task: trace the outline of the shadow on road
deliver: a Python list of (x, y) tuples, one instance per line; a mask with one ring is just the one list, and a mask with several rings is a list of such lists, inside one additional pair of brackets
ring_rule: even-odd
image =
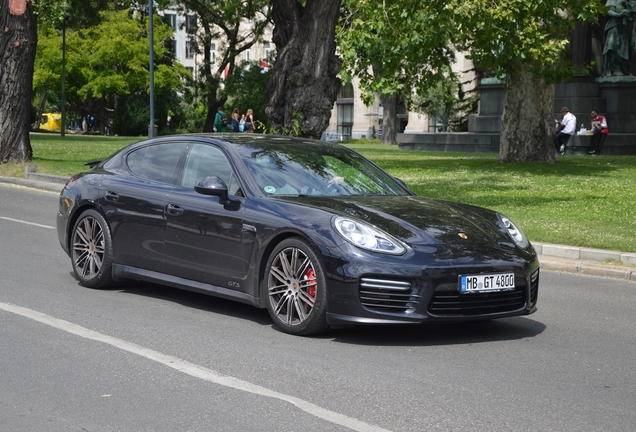
[[(448, 324), (434, 323), (418, 325), (394, 325), (360, 326), (333, 330), (313, 338), (329, 340), (340, 343), (371, 346), (426, 346), (472, 344), (499, 341), (515, 340), (537, 336), (545, 330), (545, 325), (528, 317), (513, 317), (504, 319)], [(130, 281), (122, 283), (109, 290), (128, 295), (150, 297), (182, 305), (187, 307), (249, 321), (261, 326), (271, 326), (273, 332), (277, 332), (266, 310), (230, 300), (151, 283)]]

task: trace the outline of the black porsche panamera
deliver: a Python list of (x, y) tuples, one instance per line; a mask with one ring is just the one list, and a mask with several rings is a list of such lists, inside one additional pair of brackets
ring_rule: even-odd
[(102, 289), (123, 280), (143, 280), (227, 298), (268, 309), (274, 323), (285, 332), (302, 335), (317, 334), (330, 328), (353, 325), (478, 320), (532, 314), (536, 309), (539, 280), (539, 261), (533, 248), (520, 229), (506, 216), (480, 207), (416, 196), (402, 183), (354, 151), (337, 144), (259, 134), (202, 134), (161, 137), (129, 145), (87, 171), (71, 177), (61, 193), (56, 228), (62, 248), (70, 256), (74, 272), (81, 285)]

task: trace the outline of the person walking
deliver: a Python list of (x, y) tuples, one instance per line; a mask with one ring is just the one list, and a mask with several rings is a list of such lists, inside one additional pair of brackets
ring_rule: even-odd
[(227, 132), (228, 120), (227, 116), (224, 112), (222, 107), (218, 107), (217, 112), (216, 116), (215, 114), (214, 126), (217, 132)]
[(554, 142), (556, 151), (561, 155), (565, 155), (566, 146), (568, 142), (571, 137), (575, 132), (576, 124), (576, 117), (570, 112), (568, 107), (563, 107), (561, 111), (563, 118), (558, 124), (558, 130), (555, 137)]
[(596, 155), (600, 154), (606, 138), (609, 131), (608, 128), (606, 118), (603, 116), (598, 114), (597, 110), (591, 110), (591, 126), (593, 133), (591, 140), (591, 145), (588, 154), (592, 155)]

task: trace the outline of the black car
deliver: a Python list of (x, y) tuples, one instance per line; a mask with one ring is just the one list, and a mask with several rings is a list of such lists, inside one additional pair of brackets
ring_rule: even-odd
[(101, 289), (123, 280), (149, 281), (235, 300), (267, 309), (277, 327), (288, 333), (304, 335), (315, 334), (331, 328), (361, 324), (405, 324), (438, 321), (480, 320), (531, 314), (536, 311), (540, 267), (535, 251), (520, 229), (508, 218), (496, 212), (469, 205), (416, 196), (402, 183), (357, 153), (339, 144), (258, 134), (201, 134), (161, 137), (143, 141), (124, 148), (88, 171), (71, 177), (61, 194), (56, 226), (61, 246), (71, 258), (73, 270), (81, 285)]

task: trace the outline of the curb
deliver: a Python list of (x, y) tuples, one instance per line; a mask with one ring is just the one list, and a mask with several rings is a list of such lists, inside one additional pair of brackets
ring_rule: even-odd
[(540, 266), (542, 270), (546, 270), (560, 272), (617, 279), (632, 281), (636, 281), (636, 268), (629, 267), (615, 266), (598, 262), (574, 260), (569, 260), (552, 256), (539, 255)]
[[(539, 242), (531, 242), (538, 255), (542, 269), (552, 271), (618, 279), (636, 281), (636, 253), (626, 253), (622, 252), (562, 245), (547, 244)], [(26, 174), (27, 178), (0, 177), (0, 182), (20, 185), (59, 193), (70, 177), (42, 174), (27, 170)], [(608, 264), (606, 260), (613, 260), (624, 264), (623, 266)]]

